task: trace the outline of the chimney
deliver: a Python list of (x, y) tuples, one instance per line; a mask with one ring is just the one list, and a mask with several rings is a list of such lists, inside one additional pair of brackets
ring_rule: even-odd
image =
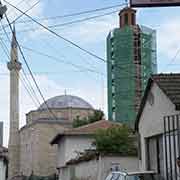
[(0, 146), (3, 146), (3, 122), (0, 122)]
[(127, 7), (123, 9), (122, 9), (119, 14), (119, 20), (120, 28), (122, 28), (126, 26), (132, 26), (136, 25), (136, 10), (135, 10), (131, 8)]

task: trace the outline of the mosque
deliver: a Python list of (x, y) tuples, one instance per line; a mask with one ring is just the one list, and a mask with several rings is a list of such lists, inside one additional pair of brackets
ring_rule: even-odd
[(53, 97), (44, 102), (38, 109), (29, 112), (26, 116), (26, 125), (20, 129), (19, 126), (19, 72), (21, 69), (21, 64), (18, 60), (18, 55), (15, 28), (14, 29), (13, 36), (11, 46), (11, 60), (8, 64), (8, 68), (10, 72), (10, 130), (8, 150), (9, 152), (9, 170), (8, 175), (9, 179), (21, 175), (28, 176), (32, 175), (39, 176), (48, 176), (52, 175), (56, 173), (56, 162), (57, 146), (50, 146), (50, 142), (54, 137), (55, 135), (69, 128), (72, 128), (73, 119), (77, 117), (83, 118), (93, 114), (95, 110), (90, 104), (81, 98), (76, 96), (68, 95), (64, 95)]

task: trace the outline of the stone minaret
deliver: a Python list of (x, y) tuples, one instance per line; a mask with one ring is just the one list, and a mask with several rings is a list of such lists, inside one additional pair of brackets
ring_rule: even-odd
[(16, 176), (19, 175), (19, 148), (20, 141), (19, 132), (19, 72), (21, 69), (21, 64), (18, 60), (18, 49), (17, 45), (15, 28), (14, 26), (12, 39), (11, 46), (11, 58), (10, 62), (8, 62), (7, 66), (10, 72), (10, 122), (9, 141), (8, 149), (9, 151), (9, 166), (8, 179), (12, 179), (11, 178)]

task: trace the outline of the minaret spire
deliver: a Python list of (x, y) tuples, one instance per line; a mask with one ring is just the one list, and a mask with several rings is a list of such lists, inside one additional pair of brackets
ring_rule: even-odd
[(16, 37), (15, 25), (14, 24), (13, 31), (11, 46), (11, 58), (10, 62), (8, 62), (7, 66), (10, 72), (10, 122), (9, 141), (8, 149), (9, 151), (9, 165), (8, 178), (10, 179), (15, 176), (19, 175), (19, 149), (20, 140), (19, 133), (19, 72), (21, 69), (21, 64), (18, 60), (18, 49)]

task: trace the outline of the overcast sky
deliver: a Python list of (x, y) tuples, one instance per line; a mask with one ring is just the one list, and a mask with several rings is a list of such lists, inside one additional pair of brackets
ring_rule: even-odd
[[(106, 64), (103, 62), (85, 53), (59, 38), (41, 28), (33, 22), (27, 22), (27, 17), (23, 16), (16, 23), (17, 39), (21, 45), (54, 57), (54, 59), (49, 58), (25, 49), (23, 51), (30, 66), (35, 75), (38, 84), (42, 91), (46, 99), (57, 95), (61, 95), (65, 93), (82, 97), (90, 103), (97, 109), (102, 108), (107, 115), (106, 84)], [(137, 12), (137, 22), (141, 24), (157, 30), (157, 34), (158, 72), (179, 72), (180, 66), (179, 57), (180, 59), (180, 25), (179, 21), (180, 17), (180, 7), (172, 8), (151, 8), (139, 9)], [(103, 58), (106, 58), (106, 36), (110, 30), (118, 26), (118, 17), (117, 12), (109, 15), (83, 22), (55, 28), (53, 30), (64, 37), (69, 39), (86, 49), (94, 53)], [(41, 18), (64, 15), (89, 10), (116, 5), (124, 3), (124, 1), (116, 0), (93, 0), (89, 1), (79, 0), (41, 0), (38, 5), (33, 8), (28, 14), (35, 18)], [(5, 133), (4, 144), (7, 146), (9, 119), (9, 81), (8, 72), (6, 66), (8, 59), (2, 47), (2, 41), (10, 51), (10, 44), (0, 26), (0, 46), (0, 82), (1, 86), (0, 91), (0, 120), (4, 121)], [(20, 123), (22, 127), (25, 123), (25, 114), (31, 110), (36, 109), (39, 105), (35, 105), (25, 90), (24, 86), (20, 84)], [(65, 18), (57, 18), (42, 20), (39, 21), (46, 26), (65, 23), (89, 17), (111, 12), (120, 9), (120, 7), (104, 11)], [(9, 0), (12, 4), (25, 11), (39, 0)], [(11, 7), (8, 7), (7, 15), (11, 21), (21, 14)], [(6, 26), (7, 22), (4, 18), (2, 22), (11, 39), (10, 29)], [(21, 61), (24, 69), (27, 73), (27, 70), (22, 58), (19, 53), (19, 61)], [(39, 29), (37, 30), (27, 31), (30, 29)], [(42, 100), (39, 95), (39, 101), (42, 102)], [(79, 67), (74, 67), (75, 63)], [(90, 72), (92, 70), (97, 72)]]

